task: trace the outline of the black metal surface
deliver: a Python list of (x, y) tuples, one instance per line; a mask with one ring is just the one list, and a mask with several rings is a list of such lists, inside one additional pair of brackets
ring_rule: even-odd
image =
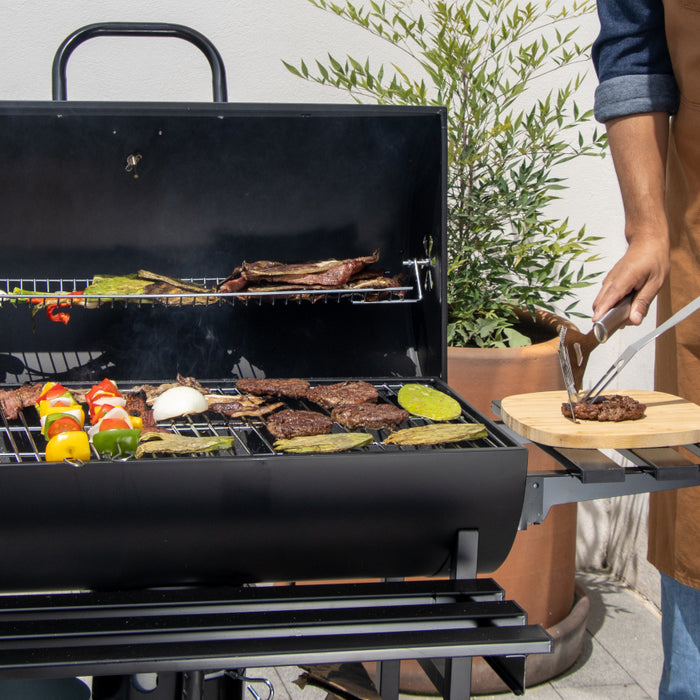
[[(187, 420), (176, 424), (178, 432), (237, 434), (234, 450), (206, 457), (156, 458), (117, 462), (95, 460), (78, 467), (43, 463), (37, 426), (28, 438), (22, 417), (14, 431), (8, 423), (3, 440), (13, 448), (30, 443), (26, 452), (7, 451), (0, 466), (3, 482), (3, 507), (0, 511), (0, 590), (94, 588), (350, 577), (381, 577), (436, 574), (448, 566), (458, 530), (479, 530), (479, 571), (493, 571), (507, 555), (516, 531), (525, 485), (527, 451), (515, 446), (490, 423), (488, 438), (441, 448), (394, 447), (381, 444), (387, 431), (376, 432), (374, 445), (343, 454), (299, 456), (275, 454), (261, 421), (215, 424)], [(480, 416), (464, 403), (464, 420), (473, 421)], [(449, 392), (445, 385), (434, 379), (433, 385)]]
[(210, 670), (275, 665), (432, 657), (515, 654), (546, 652), (551, 648), (551, 638), (539, 627), (526, 625), (523, 610), (512, 602), (502, 600), (502, 590), (490, 580), (476, 581), (426, 581), (394, 583), (172, 591), (147, 591), (102, 595), (88, 593), (8, 596), (0, 597), (0, 623), (4, 632), (0, 640), (0, 678), (45, 677), (178, 670)]
[[(0, 350), (0, 370), (23, 352), (54, 353), (81, 350), (117, 365), (115, 379), (172, 378), (175, 370), (207, 378), (230, 376), (239, 360), (270, 376), (446, 376), (445, 227), (445, 111), (440, 109), (407, 107), (85, 103), (0, 103), (0, 158), (14, 167), (0, 171), (0, 211), (2, 215), (0, 278), (51, 279), (91, 278), (95, 274), (127, 274), (142, 269), (181, 278), (224, 278), (245, 260), (273, 259), (290, 262), (380, 254), (379, 268), (393, 275), (405, 273), (404, 261), (430, 259), (430, 271), (423, 278), (421, 304), (369, 305), (308, 303), (231, 305), (202, 309), (74, 310), (68, 327), (37, 317), (34, 330), (26, 308), (2, 308), (4, 336)], [(136, 153), (142, 157), (136, 168), (127, 169), (127, 159)]]

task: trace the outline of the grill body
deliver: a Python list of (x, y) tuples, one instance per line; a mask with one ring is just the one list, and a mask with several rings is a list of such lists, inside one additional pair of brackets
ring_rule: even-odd
[[(379, 250), (381, 270), (401, 277), (402, 291), (392, 296), (324, 293), (228, 297), (203, 306), (119, 298), (93, 308), (73, 307), (68, 325), (52, 323), (40, 313), (31, 320), (27, 304), (1, 304), (0, 379), (6, 389), (28, 382), (58, 381), (86, 386), (108, 376), (121, 385), (172, 381), (178, 373), (194, 377), (227, 394), (240, 376), (303, 377), (318, 382), (361, 378), (379, 385), (382, 400), (396, 402), (396, 391), (405, 381), (422, 381), (452, 394), (446, 384), (445, 111), (431, 108), (198, 104), (4, 103), (0, 105), (0, 158), (13, 166), (0, 172), (0, 210), (2, 217), (0, 277), (6, 292), (65, 293), (84, 287), (92, 275), (127, 274), (143, 268), (185, 279), (220, 281), (244, 260), (302, 261), (361, 256)], [(40, 432), (31, 407), (16, 421), (1, 420), (0, 589), (116, 588), (283, 580), (431, 575), (446, 571), (458, 531), (479, 531), (479, 570), (492, 571), (504, 560), (516, 532), (525, 488), (526, 452), (458, 396), (464, 421), (486, 423), (487, 439), (443, 448), (388, 448), (377, 430), (373, 446), (344, 454), (299, 456), (276, 454), (261, 421), (181, 422), (176, 429), (196, 434), (236, 434), (235, 448), (219, 454), (115, 462), (98, 458), (79, 467), (44, 463)]]

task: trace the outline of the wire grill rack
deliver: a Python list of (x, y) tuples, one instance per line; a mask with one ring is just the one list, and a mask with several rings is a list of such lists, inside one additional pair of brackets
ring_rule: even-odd
[[(198, 459), (206, 456), (249, 457), (268, 456), (279, 454), (273, 447), (274, 437), (266, 430), (264, 420), (260, 418), (231, 418), (209, 411), (205, 413), (170, 420), (163, 425), (176, 434), (198, 437), (232, 436), (236, 439), (230, 449), (204, 454), (178, 455), (182, 458)], [(0, 464), (36, 463), (44, 461), (45, 440), (42, 435), (37, 412), (32, 408), (25, 408), (16, 419), (10, 421), (0, 413)], [(385, 444), (384, 440), (391, 430), (368, 430), (374, 437), (373, 443), (360, 450), (373, 452), (454, 449), (492, 448), (510, 445), (487, 426), (487, 436), (479, 439), (435, 446), (410, 446)], [(379, 394), (379, 401), (397, 405), (398, 390), (407, 382), (373, 383)], [(240, 394), (233, 384), (204, 383), (209, 393), (230, 396)], [(288, 408), (330, 413), (319, 406), (303, 399), (284, 399)], [(462, 406), (462, 415), (453, 422), (478, 423), (484, 420), (464, 402), (460, 402)], [(430, 423), (427, 419), (412, 416), (401, 427), (413, 427)], [(344, 432), (344, 428), (334, 422), (333, 432)], [(93, 460), (104, 460), (93, 450)], [(121, 391), (129, 391), (125, 385)]]
[(171, 306), (202, 305), (282, 303), (349, 301), (354, 304), (367, 303), (417, 303), (423, 299), (423, 289), (433, 285), (429, 259), (403, 261), (403, 266), (408, 270), (407, 282), (404, 286), (385, 287), (310, 289), (290, 285), (288, 290), (256, 291), (252, 288), (236, 292), (213, 292), (224, 279), (213, 277), (188, 278), (181, 281), (199, 285), (212, 292), (190, 292), (142, 294), (86, 294), (82, 292), (92, 283), (92, 279), (40, 278), (0, 278), (0, 304), (31, 304), (38, 300), (64, 307), (79, 305), (88, 308), (129, 304), (143, 305), (158, 304)]

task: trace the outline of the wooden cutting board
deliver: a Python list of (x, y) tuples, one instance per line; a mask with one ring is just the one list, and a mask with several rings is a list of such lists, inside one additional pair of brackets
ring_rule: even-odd
[(601, 449), (658, 447), (700, 442), (700, 406), (681, 398), (660, 392), (636, 390), (618, 390), (604, 393), (629, 395), (647, 406), (644, 417), (638, 420), (614, 422), (580, 421), (576, 424), (561, 413), (561, 404), (568, 399), (565, 390), (514, 395), (504, 398), (501, 403), (501, 418), (508, 427), (529, 440), (554, 447), (588, 448)]

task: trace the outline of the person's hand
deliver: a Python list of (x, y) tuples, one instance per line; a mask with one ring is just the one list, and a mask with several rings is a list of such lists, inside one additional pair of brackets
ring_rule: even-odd
[(594, 313), (592, 319), (594, 323), (619, 301), (629, 293), (634, 291), (634, 297), (630, 311), (629, 324), (640, 325), (647, 314), (652, 302), (662, 285), (669, 271), (669, 252), (667, 235), (662, 234), (653, 235), (637, 235), (631, 238), (627, 251), (606, 276), (593, 303)]

